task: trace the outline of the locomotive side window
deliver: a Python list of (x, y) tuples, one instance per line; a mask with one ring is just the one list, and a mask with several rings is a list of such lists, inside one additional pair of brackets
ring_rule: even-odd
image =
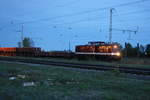
[(119, 46), (117, 45), (113, 45), (113, 52), (117, 52), (120, 51)]
[(108, 46), (108, 53), (111, 53), (112, 51), (112, 47), (110, 46)]

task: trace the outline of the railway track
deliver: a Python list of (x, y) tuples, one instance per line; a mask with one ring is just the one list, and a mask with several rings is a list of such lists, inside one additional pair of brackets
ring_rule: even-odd
[(12, 58), (4, 57), (0, 57), (1, 62), (2, 61), (6, 61), (19, 62), (27, 63), (38, 64), (48, 65), (61, 66), (65, 67), (78, 68), (84, 69), (95, 70), (105, 70), (103, 71), (112, 70), (117, 70), (124, 73), (136, 74), (141, 75), (150, 75), (150, 69), (139, 68), (123, 67), (111, 66), (101, 65), (91, 64), (87, 64), (71, 63), (64, 62), (48, 61), (44, 60), (28, 59)]

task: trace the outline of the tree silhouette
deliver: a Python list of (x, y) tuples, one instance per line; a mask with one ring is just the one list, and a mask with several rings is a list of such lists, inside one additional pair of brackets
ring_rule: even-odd
[(33, 47), (34, 45), (34, 43), (32, 39), (27, 37), (24, 38), (22, 43), (23, 47)]

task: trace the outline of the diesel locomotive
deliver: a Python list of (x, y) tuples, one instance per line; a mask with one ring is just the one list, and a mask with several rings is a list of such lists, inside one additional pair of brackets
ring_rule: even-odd
[(97, 42), (88, 42), (88, 44), (86, 45), (80, 45), (76, 46), (75, 53), (75, 54), (77, 57), (82, 59), (83, 58), (92, 58), (90, 57), (94, 58), (93, 57), (97, 59), (108, 59), (106, 58), (110, 59), (108, 58), (113, 59), (117, 59), (115, 60), (119, 59), (118, 60), (122, 58), (122, 56), (120, 46), (118, 43), (113, 43)]

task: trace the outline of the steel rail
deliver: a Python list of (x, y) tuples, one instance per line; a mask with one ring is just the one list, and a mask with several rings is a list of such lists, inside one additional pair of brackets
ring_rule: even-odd
[(65, 67), (78, 68), (84, 69), (95, 70), (105, 70), (103, 71), (110, 70), (116, 70), (120, 72), (133, 74), (146, 75), (150, 75), (150, 69), (140, 68), (127, 67), (115, 66), (100, 65), (98, 64), (85, 64), (73, 63), (65, 62), (49, 61), (45, 60), (29, 59), (13, 58), (4, 57), (0, 57), (0, 60), (5, 61), (20, 62), (26, 63), (39, 64), (48, 65), (61, 66)]

